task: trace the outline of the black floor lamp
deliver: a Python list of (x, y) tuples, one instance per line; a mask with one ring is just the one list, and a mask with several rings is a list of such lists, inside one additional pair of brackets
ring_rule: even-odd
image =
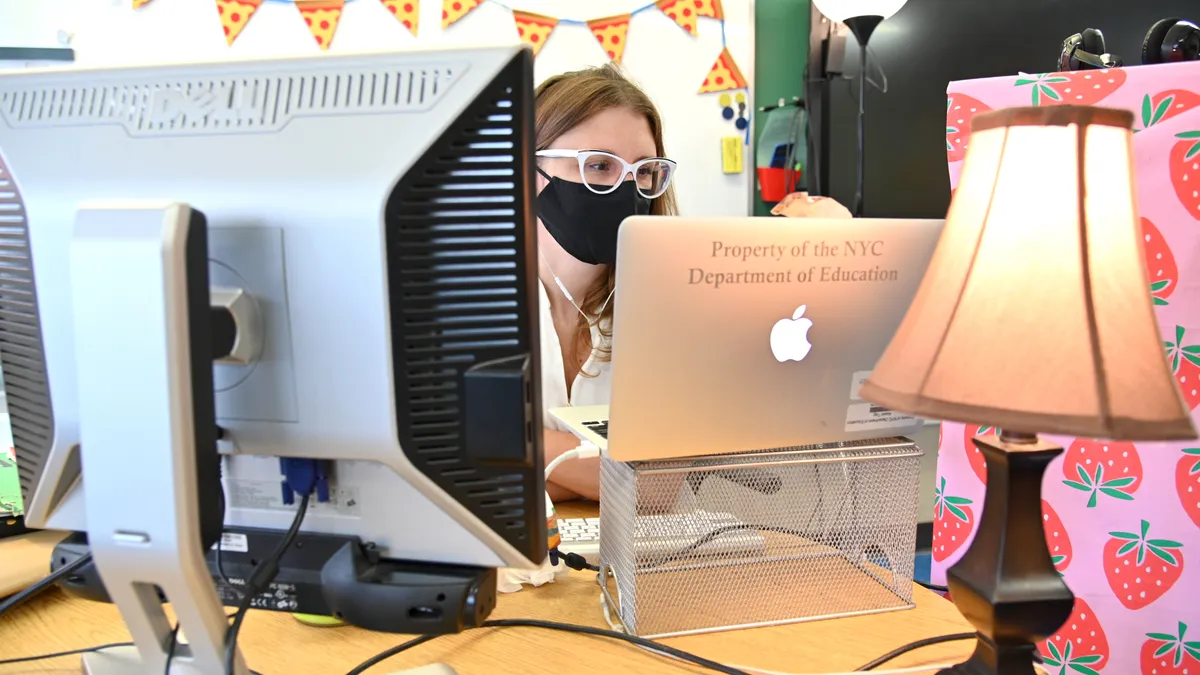
[(864, 167), (864, 126), (866, 78), (868, 60), (867, 47), (871, 36), (879, 24), (900, 10), (907, 0), (813, 0), (813, 3), (822, 14), (833, 22), (845, 24), (855, 36), (860, 46), (861, 54), (858, 82), (857, 147), (857, 181), (853, 212), (856, 217), (863, 216)]

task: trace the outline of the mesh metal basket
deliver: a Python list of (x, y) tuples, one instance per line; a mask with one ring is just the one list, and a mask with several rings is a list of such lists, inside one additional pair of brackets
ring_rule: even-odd
[(627, 631), (648, 638), (828, 618), (911, 608), (921, 450), (910, 439), (889, 438), (872, 441), (808, 446), (761, 452), (678, 460), (625, 463), (601, 459), (601, 574), (605, 603)]

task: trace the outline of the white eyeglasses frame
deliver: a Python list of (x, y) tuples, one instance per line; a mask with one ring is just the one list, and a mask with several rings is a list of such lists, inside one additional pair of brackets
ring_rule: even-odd
[[(636, 172), (642, 166), (651, 162), (666, 162), (671, 168), (669, 176), (657, 193), (649, 194), (637, 187), (637, 191), (645, 198), (652, 199), (659, 197), (667, 191), (673, 180), (678, 164), (673, 160), (662, 157), (651, 157), (640, 160), (631, 164), (620, 157), (608, 151), (592, 150), (545, 149), (536, 152), (535, 156), (541, 158), (569, 159), (573, 158), (577, 160), (582, 183), (592, 192), (598, 194), (610, 194), (620, 187), (626, 176), (632, 175), (636, 187)], [(609, 188), (601, 190), (588, 183), (585, 177), (585, 164), (587, 159), (597, 155), (602, 155), (620, 162), (622, 166), (621, 178)]]

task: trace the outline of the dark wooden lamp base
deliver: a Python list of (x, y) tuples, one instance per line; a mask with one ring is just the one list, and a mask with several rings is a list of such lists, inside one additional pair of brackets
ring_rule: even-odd
[(1002, 433), (1000, 437), (993, 435), (976, 437), (973, 441), (987, 462), (987, 489), (978, 530), (968, 552), (947, 572), (948, 586), (957, 608), (979, 633), (975, 650), (968, 661), (943, 671), (938, 675), (1034, 675), (1033, 658), (1037, 643), (1053, 634), (1070, 616), (1075, 598), (1056, 570), (1044, 537), (1041, 497), (1042, 481), (1047, 465), (1063, 451), (1063, 447), (1041, 441), (1036, 436)]

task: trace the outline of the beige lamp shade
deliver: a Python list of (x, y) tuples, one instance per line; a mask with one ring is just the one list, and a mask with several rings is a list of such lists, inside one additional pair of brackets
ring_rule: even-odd
[(894, 410), (930, 418), (992, 425), (1018, 432), (1043, 432), (1127, 440), (1169, 440), (1195, 438), (1194, 427), (1169, 369), (1157, 327), (1142, 250), (1132, 167), (1132, 113), (1092, 107), (1009, 108), (974, 117), (969, 151), (941, 238), (912, 306), (861, 393), (863, 398)]

